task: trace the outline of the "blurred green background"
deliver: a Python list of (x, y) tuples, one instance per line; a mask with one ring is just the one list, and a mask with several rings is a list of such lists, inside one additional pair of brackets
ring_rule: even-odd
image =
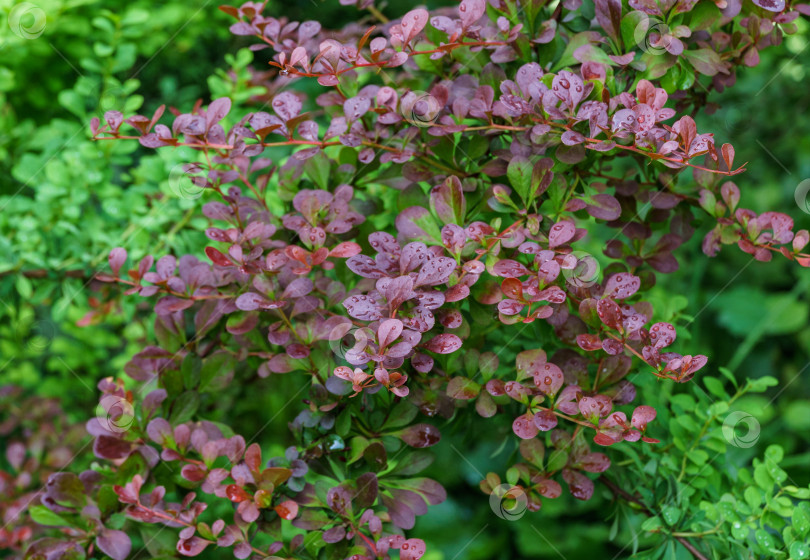
[[(210, 1), (139, 0), (116, 2), (93, 0), (38, 0), (34, 3), (0, 0), (0, 380), (41, 396), (71, 396), (62, 403), (70, 417), (82, 421), (96, 405), (96, 392), (87, 389), (104, 376), (121, 376), (124, 363), (150, 338), (151, 321), (132, 297), (102, 325), (76, 325), (104, 296), (88, 278), (105, 267), (108, 249), (123, 244), (135, 259), (145, 254), (184, 253), (202, 245), (201, 201), (178, 196), (169, 181), (170, 172), (187, 156), (181, 151), (146, 151), (133, 142), (90, 142), (89, 119), (111, 109), (149, 114), (161, 103), (187, 110), (196, 101), (228, 95), (239, 103), (266, 92), (250, 83), (249, 65), (262, 69), (267, 52), (254, 54), (243, 48), (248, 43), (228, 33), (229, 19)], [(710, 356), (707, 374), (725, 366), (740, 380), (772, 375), (781, 383), (763, 395), (745, 397), (736, 405), (754, 415), (761, 424), (760, 446), (738, 450), (741, 465), (773, 443), (781, 444), (791, 458), (783, 466), (802, 487), (810, 483), (810, 371), (810, 331), (808, 325), (810, 274), (784, 259), (752, 264), (749, 256), (729, 246), (712, 260), (700, 253), (700, 240), (711, 225), (706, 221), (692, 240), (677, 253), (681, 270), (660, 279), (652, 295), (657, 312), (678, 320), (681, 349)], [(415, 533), (428, 541), (432, 559), (563, 558), (571, 560), (630, 556), (611, 541), (611, 504), (602, 490), (587, 504), (567, 498), (546, 501), (542, 511), (511, 523), (494, 517), (477, 483), (489, 471), (504, 472), (514, 454), (508, 423), (481, 422), (472, 429), (447, 426), (430, 475), (444, 483), (450, 498), (418, 521)], [(790, 213), (799, 228), (810, 228), (810, 216), (793, 202), (796, 185), (810, 177), (810, 92), (807, 88), (810, 32), (806, 21), (799, 21), (800, 32), (786, 40), (784, 47), (765, 50), (759, 66), (740, 70), (736, 86), (720, 94), (711, 92), (708, 99), (720, 107), (713, 115), (697, 114), (698, 129), (714, 131), (717, 142), (733, 142), (739, 161), (749, 161), (748, 172), (736, 178), (743, 193), (741, 207)], [(354, 7), (342, 7), (335, 1), (296, 0), (270, 3), (266, 12), (296, 20), (317, 19), (334, 27), (362, 16)], [(650, 399), (662, 390), (654, 379), (639, 379), (640, 389)], [(21, 34), (10, 32), (10, 16), (25, 4)], [(385, 13), (401, 14), (411, 2), (390, 2)], [(275, 437), (283, 437), (285, 424), (297, 411), (290, 409), (288, 418), (279, 418)], [(249, 407), (261, 411), (261, 402)]]

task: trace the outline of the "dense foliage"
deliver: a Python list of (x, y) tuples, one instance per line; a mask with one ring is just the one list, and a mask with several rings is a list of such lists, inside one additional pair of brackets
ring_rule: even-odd
[[(625, 549), (646, 546), (649, 557), (806, 558), (810, 528), (810, 490), (788, 478), (781, 446), (768, 446), (747, 469), (714, 464), (729, 446), (748, 449), (754, 423), (734, 403), (777, 383), (769, 376), (742, 380), (693, 349), (677, 307), (653, 301), (661, 278), (680, 269), (676, 253), (696, 234), (707, 257), (731, 243), (760, 262), (783, 257), (797, 267), (810, 267), (809, 234), (784, 213), (741, 208), (743, 173), (733, 146), (698, 128), (694, 117), (707, 105), (707, 91), (733, 87), (739, 67), (757, 65), (760, 50), (783, 42), (809, 7), (771, 0), (750, 2), (537, 1), (468, 0), (432, 12), (416, 7), (392, 22), (370, 2), (357, 3), (379, 21), (377, 28), (361, 20), (328, 32), (316, 21), (293, 22), (256, 2), (220, 9), (234, 19), (232, 34), (253, 39), (250, 49), (270, 62), (270, 71), (253, 69), (241, 51), (229, 76), (235, 91), (184, 112), (163, 106), (137, 116), (138, 100), (91, 119), (92, 145), (129, 155), (139, 145), (180, 156), (168, 181), (188, 211), (162, 217), (171, 228), (156, 250), (113, 248), (106, 271), (79, 274), (86, 282), (106, 283), (79, 325), (115, 324), (135, 296), (154, 303), (152, 338), (115, 375), (101, 379), (95, 417), (85, 424), (96, 460), (83, 471), (72, 461), (82, 433), (51, 399), (20, 404), (16, 388), (4, 391), (6, 452), (3, 542), (27, 558), (163, 556), (232, 553), (238, 558), (429, 558), (425, 541), (414, 528), (419, 517), (448, 498), (444, 486), (426, 474), (445, 430), (512, 426), (503, 444), (516, 451), (500, 472), (480, 473), (480, 486), (500, 519), (540, 516), (557, 500), (590, 501), (598, 492), (612, 496), (634, 533)], [(259, 445), (257, 437), (290, 408), (289, 435), (275, 428), (272, 443)], [(194, 218), (202, 222), (205, 236), (172, 237)], [(675, 385), (698, 381), (709, 391), (674, 392)], [(272, 408), (252, 399), (257, 391), (274, 393)], [(661, 538), (640, 543), (638, 529)], [(47, 422), (68, 434), (35, 429)], [(24, 292), (31, 272), (16, 280)], [(114, 161), (96, 163), (107, 174)], [(284, 454), (267, 459), (269, 447)]]

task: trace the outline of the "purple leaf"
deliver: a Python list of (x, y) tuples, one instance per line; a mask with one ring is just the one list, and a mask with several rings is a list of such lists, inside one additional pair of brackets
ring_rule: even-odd
[(514, 420), (512, 428), (514, 433), (519, 437), (523, 439), (532, 439), (538, 434), (539, 430), (534, 421), (534, 417), (525, 413), (524, 415), (519, 416)]
[(496, 275), (507, 278), (518, 278), (529, 274), (529, 272), (524, 265), (514, 260), (508, 259), (502, 259), (493, 265), (493, 271)]
[(549, 247), (552, 248), (565, 244), (573, 238), (576, 232), (576, 228), (573, 222), (568, 220), (563, 220), (552, 226), (549, 235)]
[(210, 104), (206, 113), (206, 129), (210, 129), (215, 124), (225, 118), (230, 111), (231, 107), (231, 100), (226, 97), (215, 99), (211, 104)]
[(603, 297), (611, 297), (619, 300), (631, 297), (640, 289), (640, 278), (630, 273), (618, 273), (610, 276), (606, 282)]
[(579, 411), (589, 422), (596, 424), (600, 415), (601, 409), (597, 400), (591, 397), (583, 397), (578, 404)]
[(481, 386), (474, 381), (465, 377), (458, 376), (451, 379), (447, 387), (447, 395), (454, 399), (467, 400), (475, 398), (481, 392)]
[(568, 483), (569, 489), (573, 497), (584, 501), (588, 500), (592, 497), (594, 490), (594, 485), (592, 481), (584, 475), (576, 471), (569, 469), (563, 469), (562, 474), (564, 480)]
[(551, 410), (543, 410), (537, 412), (534, 416), (533, 421), (535, 426), (542, 431), (549, 431), (557, 426), (558, 422), (557, 416)]
[(105, 529), (101, 530), (96, 539), (96, 543), (99, 549), (114, 560), (124, 560), (129, 554), (131, 550), (131, 541), (129, 537), (125, 532), (119, 530)]
[(444, 284), (448, 280), (455, 269), (456, 265), (454, 259), (447, 257), (436, 257), (429, 260), (422, 265), (415, 283), (413, 287), (426, 286), (435, 286), (440, 284)]
[(272, 102), (272, 106), (274, 110), (280, 117), (286, 121), (288, 121), (299, 115), (303, 105), (300, 99), (293, 93), (289, 91), (285, 91), (277, 95), (276, 95)]
[(110, 267), (115, 275), (118, 276), (120, 270), (127, 258), (127, 251), (123, 248), (118, 247), (111, 250), (108, 258)]
[(212, 542), (193, 535), (191, 538), (178, 540), (176, 548), (180, 555), (192, 557), (199, 555)]
[(401, 24), (402, 33), (406, 44), (410, 42), (415, 36), (423, 30), (427, 23), (429, 18), (428, 12), (425, 9), (419, 8), (409, 12), (402, 17)]
[(149, 437), (156, 443), (163, 446), (167, 441), (171, 441), (173, 438), (173, 433), (172, 428), (168, 421), (159, 417), (151, 420), (147, 426), (146, 430)]
[(367, 295), (355, 295), (346, 299), (343, 304), (350, 316), (365, 321), (373, 321), (381, 319), (383, 315), (376, 301)]
[(415, 448), (422, 448), (429, 447), (436, 444), (440, 441), (441, 437), (440, 431), (436, 427), (429, 424), (420, 423), (409, 427), (399, 432), (399, 437), (408, 445)]
[(533, 373), (535, 385), (546, 395), (553, 395), (557, 393), (563, 385), (564, 379), (563, 372), (557, 365), (550, 363), (546, 363), (541, 366)]
[(378, 330), (378, 341), (381, 347), (389, 346), (399, 337), (403, 330), (403, 325), (401, 321), (397, 319), (386, 319), (380, 323)]
[(675, 328), (671, 324), (664, 322), (659, 322), (652, 325), (649, 331), (649, 336), (654, 348), (659, 349), (665, 348), (673, 343), (676, 338), (676, 333)]
[(424, 346), (427, 350), (440, 354), (448, 354), (456, 351), (463, 345), (461, 340), (456, 334), (439, 334), (426, 343)]
[(610, 221), (618, 219), (621, 214), (621, 206), (617, 199), (611, 195), (607, 194), (596, 194), (585, 201), (587, 202), (586, 211), (595, 218)]
[(635, 428), (641, 431), (645, 430), (648, 423), (655, 419), (657, 412), (652, 406), (643, 405), (635, 408), (632, 416), (631, 425)]
[(445, 224), (451, 224), (464, 225), (464, 220), (466, 212), (466, 202), (460, 180), (455, 176), (451, 176), (443, 182), (432, 189), (430, 193), (430, 205), (441, 221)]
[(400, 547), (400, 560), (418, 560), (426, 553), (426, 546), (423, 540), (415, 538), (411, 538), (406, 540)]
[(762, 8), (769, 11), (774, 12), (782, 12), (785, 8), (785, 0), (753, 0), (753, 3)]
[(441, 242), (441, 233), (439, 228), (431, 214), (426, 208), (417, 206), (412, 206), (400, 212), (395, 221), (396, 227), (402, 236), (408, 239), (421, 241), (426, 243)]
[(579, 458), (578, 463), (582, 469), (588, 472), (595, 473), (601, 473), (608, 469), (611, 463), (608, 457), (601, 453), (588, 453)]
[(483, 0), (463, 0), (458, 7), (460, 19), (464, 28), (468, 28), (479, 20), (484, 14), (486, 10), (486, 2)]

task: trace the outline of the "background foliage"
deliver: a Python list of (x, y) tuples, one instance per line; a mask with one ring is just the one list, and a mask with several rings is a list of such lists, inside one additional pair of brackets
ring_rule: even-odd
[[(2, 383), (20, 385), (27, 394), (48, 397), (71, 395), (61, 401), (68, 418), (83, 419), (96, 403), (95, 382), (118, 371), (152, 333), (132, 299), (118, 318), (98, 326), (91, 312), (100, 298), (86, 271), (104, 268), (110, 247), (125, 246), (136, 260), (145, 253), (188, 253), (207, 223), (191, 217), (201, 201), (177, 190), (171, 176), (184, 154), (143, 150), (135, 143), (89, 141), (87, 121), (109, 109), (150, 114), (161, 101), (181, 108), (226, 94), (236, 100), (266, 93), (250, 86), (245, 70), (254, 56), (227, 32), (228, 18), (208, 2), (141, 0), (121, 4), (90, 0), (39, 0), (47, 19), (41, 36), (26, 40), (8, 32), (6, 20), (0, 21), (0, 371)], [(672, 321), (690, 325), (691, 351), (713, 356), (698, 388), (666, 385), (649, 378), (641, 383), (645, 403), (671, 411), (658, 419), (677, 426), (665, 460), (629, 450), (627, 461), (642, 463), (649, 480), (630, 483), (650, 490), (660, 510), (615, 505), (604, 487), (585, 504), (569, 499), (546, 501), (542, 511), (509, 523), (494, 516), (477, 484), (484, 472), (504, 472), (516, 452), (506, 424), (498, 430), (488, 423), (456, 430), (448, 423), (435, 463), (426, 474), (447, 487), (449, 500), (418, 520), (417, 531), (428, 543), (430, 558), (606, 558), (630, 556), (634, 548), (660, 542), (669, 558), (690, 557), (675, 541), (656, 538), (660, 526), (685, 527), (711, 536), (719, 516), (765, 516), (781, 504), (758, 485), (756, 468), (736, 470), (756, 459), (772, 477), (786, 476), (780, 483), (807, 489), (810, 476), (810, 385), (806, 368), (810, 359), (808, 272), (783, 259), (749, 266), (752, 257), (731, 249), (709, 260), (700, 251), (700, 235), (681, 251), (683, 265), (677, 273), (661, 277), (655, 289), (656, 309), (668, 309)], [(807, 52), (810, 36), (806, 20), (799, 20), (800, 32), (786, 40), (786, 48), (765, 50), (759, 66), (741, 70), (737, 86), (708, 98), (722, 107), (714, 115), (697, 115), (698, 128), (723, 131), (737, 149), (737, 160), (752, 162), (737, 182), (747, 186), (743, 207), (777, 209), (793, 216), (798, 229), (810, 226), (810, 216), (793, 201), (797, 184), (810, 176), (810, 129)], [(704, 388), (718, 407), (751, 382), (754, 390), (735, 398), (733, 408), (752, 415), (760, 431), (751, 447), (725, 446), (721, 422), (714, 419)], [(318, 19), (340, 25), (354, 12), (331, 1), (271, 2), (268, 11), (301, 20), (317, 9)], [(680, 492), (666, 481), (685, 472), (694, 475), (698, 453), (726, 453), (722, 470), (706, 469), (691, 480), (692, 491)], [(261, 426), (260, 411), (281, 408), (281, 395), (265, 394), (243, 400), (240, 411)], [(692, 448), (703, 426), (717, 437), (718, 447)], [(281, 414), (266, 431), (283, 434), (291, 418)], [(18, 2), (0, 0), (0, 19)], [(404, 12), (409, 2), (390, 2), (392, 14)], [(755, 381), (767, 375), (779, 380), (774, 388)], [(4, 401), (2, 415), (20, 413)], [(733, 546), (719, 538), (717, 547)], [(712, 486), (729, 491), (713, 494)]]

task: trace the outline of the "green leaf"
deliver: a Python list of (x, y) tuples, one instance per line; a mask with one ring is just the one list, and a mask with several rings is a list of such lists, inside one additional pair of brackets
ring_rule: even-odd
[(789, 548), (791, 560), (806, 560), (810, 555), (810, 547), (806, 544), (798, 541), (791, 544)]
[(698, 2), (688, 14), (690, 18), (688, 26), (693, 33), (697, 31), (710, 28), (722, 15), (720, 9), (712, 2)]
[(723, 401), (719, 401), (714, 403), (709, 407), (708, 411), (710, 415), (715, 416), (720, 416), (724, 414), (729, 410), (729, 406), (727, 402)]
[(772, 535), (763, 529), (757, 529), (755, 532), (755, 538), (757, 542), (766, 552), (770, 552), (771, 550), (776, 548), (776, 542)]
[(703, 48), (694, 50), (685, 50), (681, 56), (687, 60), (698, 72), (707, 76), (713, 76), (719, 72), (722, 68), (722, 64), (719, 54), (715, 51), (709, 48)]
[(381, 428), (381, 430), (389, 430), (393, 428), (397, 428), (409, 425), (418, 413), (419, 409), (409, 401), (401, 401), (392, 409), (385, 424)]
[(369, 440), (361, 436), (357, 436), (352, 438), (350, 442), (350, 454), (348, 464), (352, 464), (358, 460), (362, 457), (365, 450), (370, 444)]
[(556, 63), (552, 69), (552, 72), (556, 72), (570, 65), (575, 65), (579, 63), (574, 57), (574, 53), (576, 49), (590, 42), (590, 32), (581, 32), (583, 33), (578, 33), (573, 36), (566, 47), (560, 60)]
[(426, 208), (413, 206), (402, 211), (396, 219), (396, 224), (397, 228), (403, 236), (416, 241), (421, 241), (429, 245), (442, 245), (441, 232), (436, 220)]
[(641, 62), (647, 66), (641, 77), (650, 80), (654, 80), (664, 76), (667, 72), (675, 63), (675, 57), (667, 53), (660, 54), (652, 53), (646, 53), (641, 56)]
[(196, 391), (187, 391), (178, 396), (172, 407), (172, 412), (169, 420), (171, 424), (176, 425), (191, 420), (199, 407), (200, 402), (199, 395)]
[(652, 532), (659, 530), (663, 525), (661, 518), (657, 516), (646, 518), (641, 525), (641, 528), (643, 531)]
[[(806, 301), (797, 300), (795, 296), (789, 293), (766, 294), (759, 288), (748, 286), (739, 286), (722, 293), (711, 304), (717, 313), (719, 323), (735, 335), (745, 337), (753, 330), (760, 330), (767, 335), (780, 335), (798, 332), (806, 326), (810, 312), (810, 307)], [(757, 301), (757, 306), (747, 306), (739, 305), (739, 301)]]
[(521, 456), (532, 464), (539, 468), (542, 468), (545, 452), (545, 448), (542, 442), (537, 438), (533, 438), (531, 439), (521, 440), (519, 446)]
[(304, 163), (302, 167), (307, 177), (320, 189), (327, 190), (329, 186), (329, 181), (331, 166), (330, 167), (331, 160), (322, 152), (317, 152), (315, 156), (308, 158)]
[(549, 454), (548, 459), (548, 463), (546, 469), (548, 471), (556, 471), (560, 470), (565, 467), (568, 461), (568, 455), (565, 451), (559, 450), (555, 450)]
[(481, 390), (481, 386), (473, 380), (464, 377), (458, 376), (451, 379), (447, 387), (447, 395), (454, 399), (467, 400), (475, 398)]
[(724, 390), (723, 385), (721, 381), (714, 377), (704, 377), (703, 382), (709, 392), (721, 399), (728, 399), (729, 397), (728, 393)]
[(200, 379), (199, 386), (200, 392), (213, 392), (220, 391), (228, 386), (233, 378), (235, 362), (235, 357), (226, 352), (216, 352), (202, 361), (199, 377)]
[(439, 219), (445, 224), (465, 224), (466, 202), (461, 182), (456, 176), (450, 176), (445, 181), (433, 188), (430, 192), (430, 207)]
[(530, 199), (530, 193), (532, 185), (532, 173), (533, 167), (530, 161), (526, 158), (522, 156), (517, 156), (512, 158), (507, 168), (507, 177), (514, 190), (518, 193), (525, 206)]
[(758, 508), (761, 504), (762, 497), (761, 495), (761, 491), (753, 486), (748, 486), (744, 493), (744, 497), (749, 506), (754, 510)]
[(765, 457), (776, 464), (782, 461), (784, 457), (784, 451), (782, 447), (776, 444), (772, 444), (767, 447), (765, 453)]
[(810, 531), (810, 504), (806, 501), (801, 503), (793, 510), (792, 517), (792, 525), (797, 534), (802, 538), (806, 537)]
[(778, 385), (778, 380), (771, 376), (764, 376), (754, 380), (749, 379), (748, 383), (751, 391), (756, 392), (764, 392), (769, 387)]
[(349, 407), (347, 407), (339, 414), (337, 418), (335, 423), (335, 427), (336, 433), (340, 436), (344, 438), (349, 434), (351, 426), (351, 411)]
[(200, 371), (202, 364), (202, 362), (197, 354), (193, 353), (188, 353), (184, 359), (181, 366), (181, 372), (185, 388), (191, 390), (196, 388), (200, 380)]
[(728, 368), (722, 367), (718, 367), (718, 371), (732, 383), (735, 388), (739, 387), (738, 386), (737, 381), (733, 373)]
[(687, 455), (690, 461), (691, 461), (697, 465), (700, 466), (704, 465), (709, 458), (708, 453), (707, 453), (701, 449), (695, 449), (690, 452)]
[(388, 475), (410, 476), (419, 473), (429, 466), (434, 462), (434, 455), (427, 451), (421, 450), (417, 450), (398, 458), (397, 465)]
[(771, 495), (773, 491), (774, 481), (770, 475), (767, 468), (762, 464), (755, 466), (754, 473), (754, 480), (759, 487), (766, 491), (767, 495)]
[(56, 526), (69, 527), (74, 525), (72, 523), (60, 515), (52, 511), (43, 505), (35, 505), (30, 507), (29, 508), (29, 513), (33, 521), (41, 525), (48, 526)]
[(661, 516), (667, 525), (674, 526), (678, 522), (681, 517), (682, 513), (680, 509), (674, 506), (669, 505), (662, 508), (661, 512)]
[(806, 500), (810, 499), (810, 488), (799, 488), (792, 485), (788, 485), (783, 487), (784, 491), (791, 496), (792, 496), (801, 500)]

